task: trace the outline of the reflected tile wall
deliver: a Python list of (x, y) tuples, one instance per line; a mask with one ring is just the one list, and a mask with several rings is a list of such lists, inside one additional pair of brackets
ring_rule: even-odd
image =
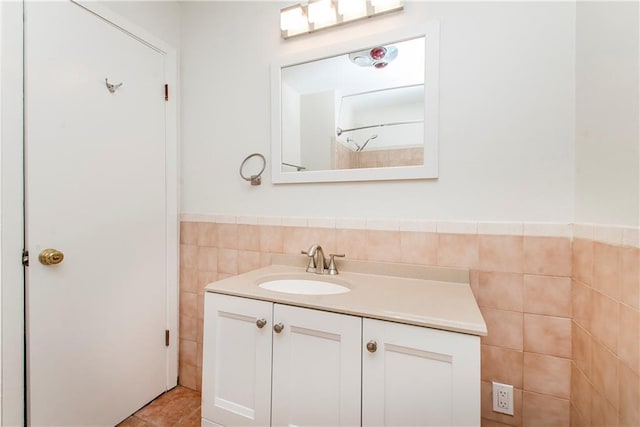
[[(638, 343), (639, 319), (638, 249), (623, 247), (615, 249), (600, 246), (591, 241), (561, 237), (404, 231), (265, 225), (221, 224), (183, 221), (181, 225), (181, 311), (180, 384), (201, 390), (203, 290), (207, 283), (267, 265), (272, 253), (296, 254), (315, 242), (356, 259), (461, 267), (470, 269), (471, 285), (488, 327), (489, 335), (481, 339), (482, 425), (594, 425), (593, 420), (615, 420), (621, 425), (640, 425), (638, 397)], [(491, 381), (514, 384), (516, 400), (514, 417), (491, 411)], [(595, 277), (608, 282), (595, 286), (591, 283)], [(606, 263), (617, 262), (615, 269)]]
[(424, 150), (422, 147), (416, 148), (403, 148), (372, 150), (356, 152), (346, 147), (340, 143), (334, 143), (334, 149), (332, 152), (332, 163), (333, 169), (350, 169), (363, 168), (386, 167), (409, 166), (416, 166), (424, 164)]

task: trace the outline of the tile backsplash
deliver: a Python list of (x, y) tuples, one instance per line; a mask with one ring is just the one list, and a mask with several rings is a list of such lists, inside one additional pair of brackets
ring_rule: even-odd
[(577, 238), (573, 240), (572, 323), (572, 337), (571, 418), (573, 426), (640, 426), (640, 250), (636, 247), (605, 243), (591, 239)]
[[(638, 425), (638, 385), (639, 299), (638, 245), (625, 246), (636, 239), (637, 230), (612, 227), (605, 235), (616, 244), (571, 237), (573, 229), (569, 224), (461, 223), (381, 220), (227, 217), (184, 215), (181, 225), (180, 308), (180, 385), (201, 390), (203, 300), (204, 288), (208, 283), (268, 265), (272, 253), (297, 254), (313, 243), (321, 243), (327, 252), (341, 252), (354, 259), (409, 263), (468, 268), (473, 290), (488, 327), (489, 335), (481, 339), (482, 425), (601, 425), (600, 420), (616, 421), (615, 425)], [(496, 413), (491, 410), (491, 381), (514, 384), (515, 414), (511, 416)], [(580, 226), (579, 235), (596, 235), (591, 226)]]

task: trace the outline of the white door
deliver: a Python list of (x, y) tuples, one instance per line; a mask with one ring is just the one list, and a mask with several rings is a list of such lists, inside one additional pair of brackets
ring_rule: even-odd
[[(26, 234), (31, 258), (27, 273), (27, 353), (29, 424), (45, 426), (60, 425), (107, 426), (117, 423), (167, 389), (167, 351), (165, 344), (167, 300), (167, 221), (165, 183), (165, 148), (164, 55), (81, 7), (69, 2), (25, 3)], [(63, 263), (46, 266), (39, 262), (38, 254), (48, 247), (64, 252)], [(104, 80), (122, 85), (111, 94)]]
[(235, 426), (268, 426), (270, 422), (271, 388), (271, 351), (272, 303), (206, 292), (203, 353), (202, 408), (203, 425), (211, 421), (228, 427)]
[(357, 317), (275, 304), (274, 311), (272, 402), (272, 426), (359, 426), (361, 407), (361, 318)]
[(480, 337), (363, 318), (362, 404), (363, 426), (480, 426)]

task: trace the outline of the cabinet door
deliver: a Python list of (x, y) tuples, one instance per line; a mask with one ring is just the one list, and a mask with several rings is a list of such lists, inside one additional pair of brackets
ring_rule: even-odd
[(274, 309), (274, 326), (282, 322), (283, 330), (273, 336), (272, 426), (303, 426), (307, 425), (342, 426), (360, 426), (361, 400), (361, 318), (275, 304)]
[[(446, 426), (480, 425), (480, 337), (369, 319), (363, 319), (363, 398), (363, 426), (399, 426), (403, 425)], [(377, 348), (366, 348), (369, 341), (375, 342)]]
[[(205, 310), (203, 354), (202, 405), (202, 417), (225, 426), (267, 426), (270, 421), (271, 385), (272, 303), (211, 293), (205, 293)], [(256, 323), (261, 319), (267, 323), (261, 327)]]

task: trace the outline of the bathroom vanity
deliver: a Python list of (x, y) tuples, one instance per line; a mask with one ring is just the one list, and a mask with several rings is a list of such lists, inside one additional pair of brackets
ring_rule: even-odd
[[(486, 327), (469, 286), (468, 271), (409, 265), (344, 261), (339, 264), (340, 274), (333, 276), (305, 273), (305, 257), (274, 256), (273, 265), (208, 285), (205, 300), (202, 408), (202, 426), (244, 426), (327, 425), (336, 426), (377, 425), (480, 425), (480, 336), (486, 335)], [(270, 284), (284, 281), (300, 281), (300, 293), (293, 288), (275, 292)], [(325, 282), (339, 289), (325, 295), (323, 286), (306, 289), (305, 281)]]

